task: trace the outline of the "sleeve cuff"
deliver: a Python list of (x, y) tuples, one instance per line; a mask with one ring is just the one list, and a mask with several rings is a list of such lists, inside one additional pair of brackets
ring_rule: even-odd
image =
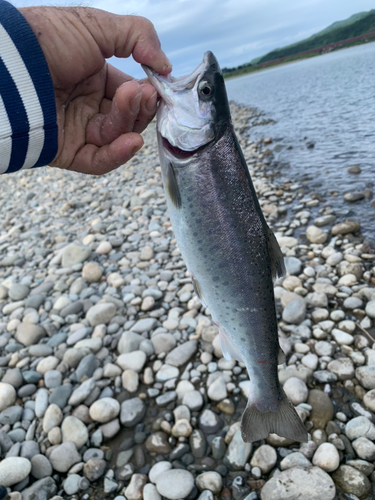
[(53, 160), (57, 153), (58, 145), (58, 130), (56, 120), (55, 96), (51, 76), (43, 52), (30, 26), (20, 12), (13, 6), (5, 0), (0, 0), (0, 173), (8, 173), (23, 169), (32, 168), (46, 165)]

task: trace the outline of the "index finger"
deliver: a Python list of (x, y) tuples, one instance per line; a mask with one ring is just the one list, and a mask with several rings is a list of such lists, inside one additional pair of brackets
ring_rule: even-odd
[(152, 23), (144, 17), (116, 15), (97, 9), (77, 7), (73, 9), (93, 37), (98, 45), (104, 57), (107, 58), (114, 56), (122, 58), (128, 58), (131, 54), (136, 62), (147, 65), (160, 74), (166, 75), (171, 72), (172, 66), (168, 58), (162, 50), (158, 36)]

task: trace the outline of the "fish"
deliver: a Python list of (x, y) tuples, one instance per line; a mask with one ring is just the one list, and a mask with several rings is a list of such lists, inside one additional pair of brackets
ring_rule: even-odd
[(162, 176), (170, 219), (177, 243), (190, 275), (195, 292), (204, 307), (208, 307), (214, 323), (218, 326), (221, 349), (226, 360), (235, 359), (245, 364), (250, 379), (247, 405), (241, 420), (241, 434), (244, 442), (252, 442), (266, 438), (271, 433), (300, 442), (307, 442), (307, 432), (293, 405), (288, 399), (278, 380), (278, 364), (285, 362), (285, 355), (280, 351), (273, 285), (274, 279), (285, 274), (284, 260), (275, 236), (267, 224), (261, 209), (246, 162), (233, 128), (224, 80), (217, 60), (211, 51), (206, 51), (201, 64), (189, 75), (177, 79), (171, 76), (161, 76), (147, 66), (142, 66), (161, 99), (157, 111), (157, 137)]

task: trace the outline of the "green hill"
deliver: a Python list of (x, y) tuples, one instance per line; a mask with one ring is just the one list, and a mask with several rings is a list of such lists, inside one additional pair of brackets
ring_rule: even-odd
[(258, 65), (279, 59), (292, 57), (304, 52), (319, 48), (328, 45), (371, 33), (375, 33), (375, 9), (366, 12), (362, 12), (355, 14), (344, 20), (335, 22), (319, 32), (299, 42), (286, 46), (282, 48), (278, 48), (262, 56), (256, 58), (235, 68), (223, 68), (223, 73), (230, 77), (232, 73), (246, 72), (256, 70)]
[(292, 45), (277, 49), (270, 52), (263, 56), (258, 60), (258, 64), (260, 64), (277, 59), (291, 56), (303, 52), (321, 47), (333, 43), (338, 42), (363, 35), (375, 32), (375, 9), (371, 11), (354, 15), (346, 20), (335, 23), (318, 33), (306, 39)]

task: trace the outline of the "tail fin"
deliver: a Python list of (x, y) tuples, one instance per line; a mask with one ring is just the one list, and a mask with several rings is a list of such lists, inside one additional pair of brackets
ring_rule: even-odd
[(302, 442), (307, 442), (307, 432), (305, 427), (292, 404), (287, 398), (282, 388), (281, 393), (282, 398), (277, 411), (260, 412), (254, 402), (249, 401), (242, 418), (241, 427), (242, 438), (244, 442), (252, 442), (267, 438), (270, 433), (275, 433), (280, 436)]

